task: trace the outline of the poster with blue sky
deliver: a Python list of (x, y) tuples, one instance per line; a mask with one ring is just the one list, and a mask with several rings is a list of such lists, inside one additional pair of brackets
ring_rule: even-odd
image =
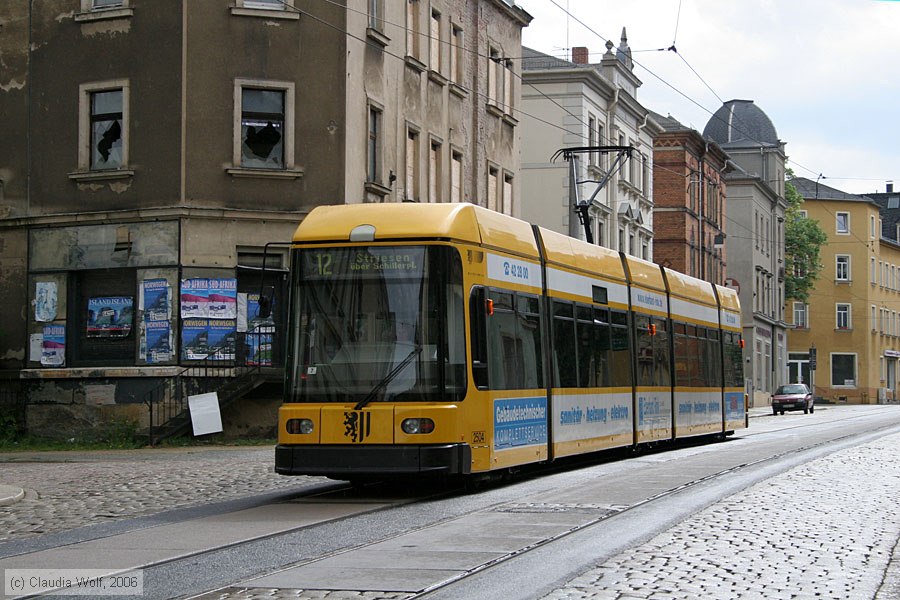
[(131, 332), (133, 320), (133, 296), (116, 296), (114, 297), (96, 297), (88, 299), (88, 311), (86, 329), (86, 337), (127, 337)]
[(162, 279), (151, 279), (149, 280), (144, 280), (142, 285), (143, 299), (144, 320), (149, 321), (168, 321), (170, 313), (169, 290), (168, 280)]
[(147, 321), (145, 325), (146, 327), (146, 360), (148, 364), (155, 364), (170, 361), (172, 356), (171, 343), (170, 326), (168, 321), (165, 320), (161, 321)]

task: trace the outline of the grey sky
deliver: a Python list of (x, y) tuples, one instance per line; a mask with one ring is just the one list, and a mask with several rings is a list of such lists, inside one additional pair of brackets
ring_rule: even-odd
[[(635, 72), (643, 82), (637, 98), (647, 107), (702, 131), (714, 111), (725, 101), (736, 98), (753, 100), (773, 121), (796, 175), (813, 178), (822, 173), (828, 185), (852, 193), (884, 191), (886, 179), (900, 184), (900, 147), (897, 143), (900, 119), (896, 109), (900, 95), (900, 1), (878, 0), (516, 0), (534, 19), (523, 35), (523, 45), (568, 59), (567, 47), (588, 46), (592, 61), (599, 61), (608, 37), (618, 46), (623, 25), (636, 63)], [(662, 50), (674, 45), (678, 52)]]

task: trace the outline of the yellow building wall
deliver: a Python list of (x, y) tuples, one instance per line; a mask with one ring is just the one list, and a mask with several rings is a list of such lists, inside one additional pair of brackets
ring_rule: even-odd
[[(897, 358), (900, 354), (900, 245), (882, 239), (878, 205), (873, 202), (806, 199), (803, 206), (808, 218), (817, 220), (829, 239), (820, 251), (820, 261), (824, 265), (807, 305), (807, 327), (796, 327), (790, 331), (788, 342), (789, 355), (808, 354), (811, 347), (816, 346), (817, 368), (812, 378), (816, 395), (827, 401), (842, 403), (868, 403), (887, 402), (900, 397), (896, 392), (898, 372)], [(835, 361), (848, 361), (848, 355), (853, 357), (853, 379), (847, 379), (834, 371)], [(849, 305), (850, 318), (848, 327), (838, 327), (838, 305)], [(849, 258), (849, 279), (839, 278), (838, 257)], [(795, 300), (788, 299), (785, 314), (788, 321), (795, 326)], [(844, 233), (837, 230), (838, 214), (849, 215), (849, 231)]]

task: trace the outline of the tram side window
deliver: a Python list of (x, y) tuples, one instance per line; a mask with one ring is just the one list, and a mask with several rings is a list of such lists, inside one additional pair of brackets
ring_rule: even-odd
[(607, 310), (584, 305), (576, 305), (576, 325), (578, 341), (578, 386), (583, 387), (605, 387), (609, 385), (608, 365), (609, 331), (609, 319)]
[(744, 383), (743, 378), (743, 366), (742, 351), (740, 345), (740, 335), (730, 332), (724, 332), (724, 355), (725, 385), (729, 387), (743, 387)]
[(699, 361), (693, 343), (693, 338), (688, 337), (687, 326), (683, 323), (676, 323), (674, 326), (674, 349), (675, 371), (675, 385), (683, 387), (688, 387), (693, 385), (693, 376), (692, 372), (694, 363)]
[(486, 320), (487, 316), (486, 297), (484, 288), (473, 288), (470, 298), (470, 329), (473, 382), (478, 389), (488, 389), (488, 357)]
[(554, 387), (568, 388), (577, 386), (577, 354), (575, 324), (573, 311), (574, 307), (572, 303), (554, 300), (552, 304), (553, 310), (553, 353), (552, 362)]
[(642, 386), (647, 386), (654, 385), (655, 381), (654, 372), (654, 362), (655, 364), (653, 338), (650, 329), (650, 317), (643, 315), (635, 315), (634, 319), (635, 329), (635, 339), (637, 359), (637, 385)]
[(723, 384), (720, 336), (718, 330), (707, 329), (707, 348), (708, 350), (709, 378), (706, 384), (711, 387), (723, 387)]
[(653, 339), (654, 371), (656, 376), (654, 385), (659, 386), (671, 386), (670, 358), (669, 341), (669, 333), (667, 327), (667, 323), (665, 319), (652, 319), (652, 323), (656, 325), (656, 333)]
[(610, 354), (611, 385), (615, 387), (627, 387), (632, 385), (631, 350), (629, 343), (629, 337), (627, 313), (610, 310)]
[[(484, 335), (480, 336), (473, 330), (473, 370), (476, 386), (494, 389), (533, 389), (543, 387), (543, 370), (539, 302), (536, 296), (489, 289), (482, 291), (484, 300), (478, 302), (477, 293), (473, 293), (472, 329), (479, 327), (478, 310), (484, 315)], [(485, 309), (485, 300), (492, 303), (492, 314)], [(480, 348), (476, 347), (482, 337), (487, 343)], [(487, 364), (486, 374), (482, 372), (481, 364)]]

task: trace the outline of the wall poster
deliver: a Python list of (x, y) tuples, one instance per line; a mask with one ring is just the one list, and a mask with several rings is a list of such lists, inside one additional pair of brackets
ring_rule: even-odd
[(35, 320), (39, 322), (49, 322), (55, 320), (57, 315), (57, 282), (53, 281), (47, 281), (45, 282), (36, 282), (34, 307), (35, 311)]
[(63, 366), (65, 362), (65, 325), (49, 325), (43, 327), (42, 350), (40, 362), (45, 366)]
[(133, 318), (133, 296), (119, 296), (117, 297), (96, 297), (88, 299), (88, 315), (86, 327), (86, 337), (102, 337), (115, 338), (126, 337), (131, 333)]

